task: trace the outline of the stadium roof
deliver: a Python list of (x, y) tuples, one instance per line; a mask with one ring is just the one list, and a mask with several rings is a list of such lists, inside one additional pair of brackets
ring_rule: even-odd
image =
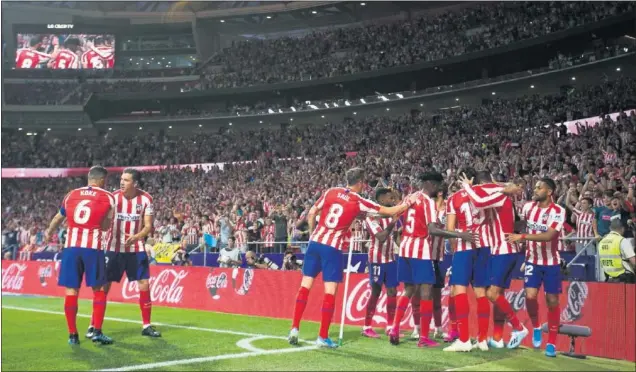
[(20, 1), (20, 3), (47, 7), (61, 8), (91, 11), (109, 12), (116, 11), (143, 12), (167, 12), (177, 9), (184, 11), (196, 12), (206, 10), (213, 10), (252, 7), (257, 6), (290, 3), (282, 1), (116, 1), (112, 2), (108, 1)]

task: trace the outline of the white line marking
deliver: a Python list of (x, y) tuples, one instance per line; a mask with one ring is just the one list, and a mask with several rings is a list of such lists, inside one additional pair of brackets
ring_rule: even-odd
[(256, 352), (248, 352), (233, 354), (229, 354), (207, 357), (203, 357), (179, 360), (153, 363), (129, 366), (111, 369), (104, 369), (99, 371), (121, 371), (144, 370), (174, 366), (208, 362), (220, 360), (235, 359), (245, 358), (257, 356), (281, 354), (314, 350), (318, 348), (317, 346), (305, 346), (305, 347), (285, 349), (268, 350), (264, 350)]
[(256, 347), (251, 344), (251, 342), (263, 339), (266, 339), (270, 337), (253, 337), (251, 338), (247, 338), (237, 341), (236, 346), (253, 352), (260, 352), (265, 350)]
[[(219, 329), (195, 327), (162, 323), (153, 323), (153, 325), (172, 328), (185, 329), (199, 331), (233, 335), (251, 337), (256, 337), (278, 339), (287, 340), (287, 337), (243, 332)], [(39, 309), (20, 307), (5, 305), (1, 308), (6, 309), (42, 313), (56, 315), (66, 315), (62, 312)], [(103, 318), (110, 321), (126, 323), (141, 324), (141, 321), (121, 318), (107, 317)], [(77, 317), (91, 318), (91, 315), (81, 314), (77, 313)], [(304, 343), (312, 343), (311, 341), (303, 340), (298, 340)]]

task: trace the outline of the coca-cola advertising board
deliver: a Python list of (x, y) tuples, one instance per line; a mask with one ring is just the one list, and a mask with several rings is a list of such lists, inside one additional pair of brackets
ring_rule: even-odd
[[(301, 273), (263, 270), (152, 266), (151, 271), (151, 299), (156, 306), (168, 306), (246, 315), (280, 318), (291, 318), (296, 295), (301, 278)], [(564, 282), (561, 300), (561, 323), (591, 327), (592, 336), (577, 342), (577, 352), (589, 355), (636, 361), (635, 347), (636, 299), (634, 285), (584, 282)], [(64, 289), (57, 286), (58, 269), (55, 262), (22, 262), (2, 261), (2, 292), (63, 297)], [(370, 293), (368, 274), (351, 274), (345, 312), (347, 325), (362, 326)], [(137, 284), (129, 282), (124, 278), (120, 284), (114, 282), (109, 295), (109, 301), (137, 303), (139, 296)], [(531, 327), (525, 308), (525, 295), (522, 281), (513, 281), (512, 288), (505, 294), (523, 323)], [(319, 277), (311, 294), (304, 316), (304, 320), (319, 321), (322, 296), (322, 283)], [(379, 301), (374, 322), (377, 327), (386, 326), (386, 297), (384, 293)], [(475, 299), (471, 297), (471, 334), (476, 335)], [(446, 288), (443, 293), (443, 322), (445, 327), (448, 320), (447, 305), (449, 292)], [(334, 319), (337, 323), (341, 316), (343, 294), (341, 289), (337, 301), (337, 309)], [(541, 322), (545, 322), (547, 316), (544, 296), (539, 296)], [(557, 347), (561, 350), (569, 349), (568, 337), (559, 336)], [(86, 288), (81, 291), (81, 298), (92, 299), (91, 289)], [(412, 325), (410, 308), (404, 321), (404, 328)], [(528, 338), (524, 345), (532, 346)]]

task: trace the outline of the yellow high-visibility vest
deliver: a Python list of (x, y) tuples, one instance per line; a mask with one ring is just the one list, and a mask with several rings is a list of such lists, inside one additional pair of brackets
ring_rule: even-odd
[(599, 253), (601, 266), (606, 275), (615, 278), (626, 272), (622, 262), (620, 245), (624, 237), (613, 231), (612, 231), (601, 240), (599, 244)]

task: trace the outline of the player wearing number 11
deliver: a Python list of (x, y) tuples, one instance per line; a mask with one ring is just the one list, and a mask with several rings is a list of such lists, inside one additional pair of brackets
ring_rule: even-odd
[[(335, 308), (335, 297), (338, 285), (342, 281), (343, 273), (343, 259), (342, 250), (348, 243), (351, 225), (360, 213), (374, 213), (391, 216), (398, 215), (405, 211), (415, 198), (408, 199), (396, 207), (385, 207), (364, 198), (358, 194), (363, 188), (365, 184), (365, 172), (360, 168), (353, 168), (346, 172), (347, 187), (337, 187), (326, 190), (309, 211), (308, 217), (309, 229), (312, 233), (303, 265), (303, 278), (297, 295), (293, 318), (292, 328), (289, 335), (289, 344), (298, 345), (299, 324), (307, 303), (309, 292), (317, 275), (322, 271), (325, 293), (322, 305), (322, 312), (319, 337), (316, 342), (318, 346), (332, 348), (338, 347), (328, 336), (328, 332)], [(315, 218), (320, 214), (321, 219), (314, 231)]]
[(103, 287), (106, 282), (106, 276), (105, 257), (103, 249), (104, 234), (110, 227), (114, 215), (115, 199), (111, 193), (103, 189), (107, 175), (107, 170), (99, 165), (91, 168), (88, 174), (88, 186), (73, 190), (66, 195), (58, 212), (51, 222), (45, 234), (46, 242), (55, 232), (66, 217), (68, 221), (68, 230), (66, 242), (62, 257), (61, 266), (58, 284), (66, 288), (66, 294), (64, 308), (70, 336), (69, 344), (78, 346), (79, 342), (76, 321), (78, 306), (78, 292), (84, 275), (86, 285), (93, 288), (93, 309), (96, 331), (91, 341), (109, 345), (113, 340), (102, 334), (101, 330), (104, 317), (106, 297)]

